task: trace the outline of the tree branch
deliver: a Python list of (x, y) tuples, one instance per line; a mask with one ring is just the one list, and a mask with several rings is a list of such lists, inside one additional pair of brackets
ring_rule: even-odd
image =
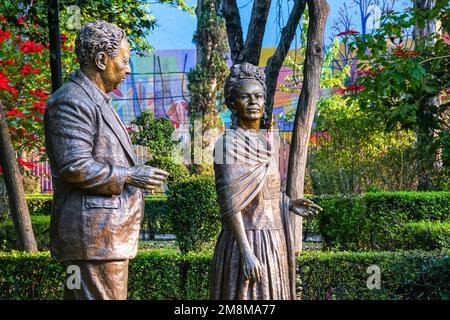
[[(304, 80), (296, 111), (293, 134), (290, 147), (288, 174), (286, 190), (287, 195), (292, 199), (296, 199), (303, 196), (304, 192), (304, 184), (308, 146), (312, 124), (316, 108), (316, 104), (319, 98), (319, 94), (322, 66), (324, 59), (324, 34), (326, 21), (329, 11), (329, 7), (326, 0), (307, 0), (310, 18), (308, 28), (306, 54), (304, 64)], [(301, 219), (296, 219), (294, 226), (296, 227), (295, 238), (297, 250), (301, 251)]]
[(253, 8), (246, 39), (243, 57), (243, 61), (249, 62), (254, 65), (258, 65), (261, 53), (262, 43), (266, 27), (267, 17), (268, 17), (271, 1), (272, 0), (254, 0)]
[(240, 19), (240, 15), (236, 0), (224, 0), (222, 6), (222, 14), (225, 19), (228, 38), (231, 54), (233, 64), (240, 63), (242, 60), (244, 52), (244, 46), (243, 33)]
[(266, 112), (267, 116), (266, 123), (261, 124), (268, 129), (271, 125), (274, 99), (279, 72), (288, 53), (296, 32), (296, 29), (304, 12), (307, 0), (296, 0), (286, 25), (282, 30), (281, 37), (275, 53), (268, 61), (265, 71), (266, 77), (267, 94), (266, 103)]

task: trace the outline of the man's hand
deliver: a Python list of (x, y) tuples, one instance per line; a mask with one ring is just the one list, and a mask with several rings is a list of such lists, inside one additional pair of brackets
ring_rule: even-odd
[(290, 211), (291, 211), (300, 216), (305, 217), (310, 217), (315, 215), (322, 211), (323, 209), (310, 200), (305, 198), (300, 198), (295, 200), (291, 200), (289, 206)]
[(156, 168), (149, 166), (142, 165), (138, 165), (128, 169), (128, 174), (126, 179), (126, 183), (142, 189), (150, 190), (154, 190), (155, 188), (159, 186), (166, 180), (169, 175), (166, 171)]

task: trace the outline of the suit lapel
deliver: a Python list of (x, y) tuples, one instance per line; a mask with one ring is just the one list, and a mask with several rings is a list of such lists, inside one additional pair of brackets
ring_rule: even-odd
[(118, 138), (122, 146), (125, 150), (129, 156), (133, 163), (133, 166), (137, 164), (136, 154), (133, 150), (128, 134), (125, 130), (123, 125), (119, 121), (114, 114), (114, 109), (104, 101), (103, 106), (101, 106), (102, 110), (102, 114), (103, 118)]
[(95, 86), (86, 76), (82, 74), (80, 70), (78, 70), (72, 74), (71, 73), (70, 79), (81, 87), (95, 104), (101, 109), (101, 113), (103, 118), (117, 137), (119, 141), (134, 165), (137, 165), (137, 160), (136, 155), (132, 147), (131, 141), (126, 130), (126, 129), (119, 119), (114, 115), (115, 111), (112, 107), (107, 104), (104, 98)]

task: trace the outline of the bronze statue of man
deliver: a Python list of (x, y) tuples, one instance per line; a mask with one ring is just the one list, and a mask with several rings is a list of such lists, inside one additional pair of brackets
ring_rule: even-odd
[(128, 261), (136, 255), (141, 221), (144, 209), (144, 198), (141, 189), (151, 190), (160, 185), (167, 177), (167, 173), (162, 170), (139, 164), (125, 126), (113, 107), (108, 93), (117, 88), (131, 70), (129, 65), (130, 47), (125, 32), (113, 24), (102, 21), (88, 22), (79, 30), (76, 40), (76, 54), (81, 68), (69, 76), (69, 80), (51, 96), (45, 111), (44, 121), (47, 152), (50, 161), (54, 191), (50, 232), (50, 248), (52, 256), (67, 266), (72, 266), (70, 277), (79, 277), (79, 287), (75, 280), (70, 287), (66, 282), (64, 299), (127, 299)]
[(233, 65), (225, 84), (225, 97), (227, 106), (232, 111), (233, 127), (216, 141), (214, 167), (217, 193), (222, 219), (222, 230), (216, 244), (210, 276), (210, 298), (224, 300), (266, 300), (295, 299), (295, 260), (289, 220), (289, 210), (304, 217), (313, 214), (322, 209), (305, 198), (290, 200), (281, 190), (278, 166), (273, 147), (269, 142), (266, 135), (259, 130), (261, 118), (263, 117), (266, 94), (265, 75), (259, 68), (248, 63)]

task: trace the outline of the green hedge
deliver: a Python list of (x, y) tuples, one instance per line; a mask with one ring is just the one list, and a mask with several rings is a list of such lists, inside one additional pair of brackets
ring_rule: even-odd
[(433, 250), (445, 248), (450, 249), (450, 222), (422, 221), (418, 222), (411, 222), (406, 224), (403, 231), (404, 249), (408, 250), (410, 249)]
[(173, 232), (176, 236), (181, 251), (185, 253), (192, 251), (198, 251), (206, 247), (211, 246), (212, 242), (216, 240), (221, 228), (220, 215), (215, 186), (214, 177), (209, 175), (194, 175), (179, 182), (171, 184), (168, 194), (168, 210)]
[(32, 195), (27, 195), (26, 198), (27, 203), (30, 214), (31, 215), (50, 215), (53, 198), (52, 194), (34, 194)]
[(407, 223), (424, 220), (437, 221), (450, 221), (450, 192), (394, 192), (390, 193), (370, 193), (360, 196), (345, 198), (314, 199), (324, 210), (318, 217), (320, 233), (323, 239), (325, 247), (343, 250), (394, 250), (405, 247), (403, 231)]
[[(35, 237), (37, 244), (39, 250), (47, 250), (49, 242), (49, 236), (50, 216), (31, 216), (32, 227)], [(0, 246), (4, 249), (18, 249), (15, 230), (13, 222), (10, 220), (0, 223)]]
[[(299, 268), (298, 281), (302, 299), (450, 299), (450, 252), (376, 252), (368, 253), (346, 252), (305, 252), (297, 258)], [(194, 254), (182, 255), (167, 251), (147, 250), (139, 253), (137, 257), (130, 262), (129, 279), (129, 299), (208, 299), (208, 276), (211, 259), (211, 254)], [(49, 253), (45, 252), (30, 254), (14, 252), (0, 254), (0, 299), (60, 299), (63, 293), (64, 267), (50, 258)], [(369, 266), (375, 264), (380, 267), (381, 288), (371, 290), (367, 288), (366, 282), (369, 275), (366, 271)]]
[(142, 231), (150, 233), (150, 239), (154, 239), (155, 234), (164, 234), (171, 233), (172, 229), (168, 213), (167, 197), (162, 197), (147, 196), (145, 199), (145, 206), (144, 219), (142, 225)]

